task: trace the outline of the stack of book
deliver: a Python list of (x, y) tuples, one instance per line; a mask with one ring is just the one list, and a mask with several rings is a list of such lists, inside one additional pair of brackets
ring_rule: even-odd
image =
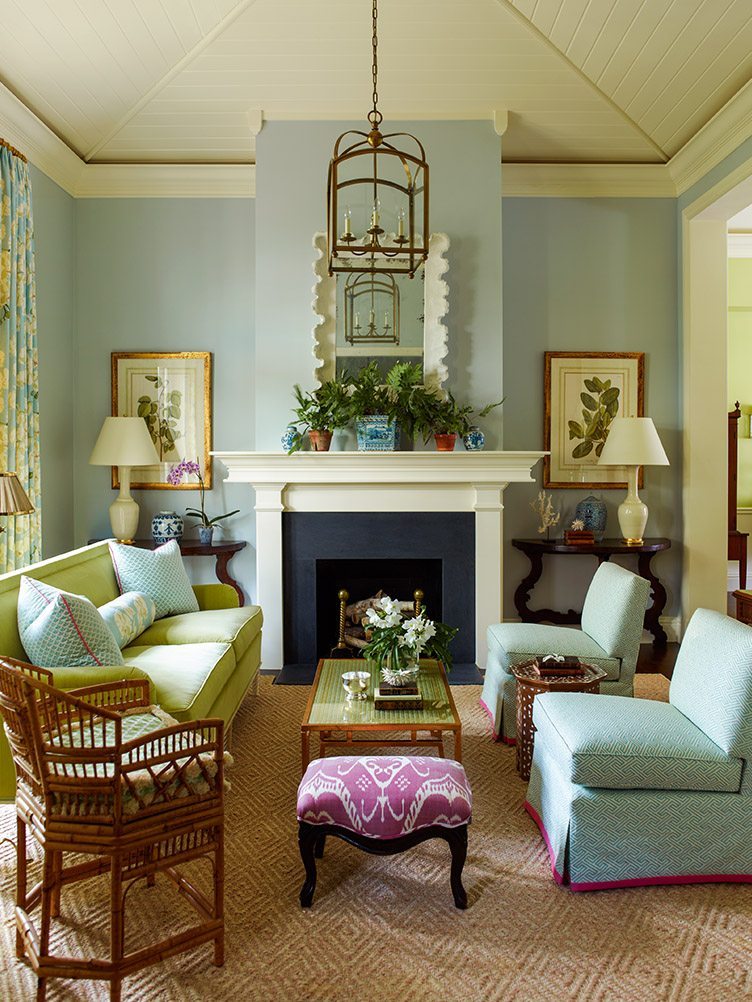
[(593, 531), (589, 530), (575, 530), (569, 529), (564, 531), (564, 539), (566, 544), (576, 544), (585, 545), (594, 543), (595, 539)]
[(582, 675), (586, 674), (588, 666), (584, 664), (576, 657), (549, 656), (534, 658), (529, 664), (532, 673), (542, 677), (548, 677)]
[(375, 709), (386, 710), (421, 709), (423, 704), (422, 697), (417, 684), (410, 686), (395, 687), (383, 683), (375, 689), (374, 698)]

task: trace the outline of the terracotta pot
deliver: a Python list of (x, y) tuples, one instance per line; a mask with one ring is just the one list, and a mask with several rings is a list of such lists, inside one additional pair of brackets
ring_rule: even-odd
[(312, 451), (329, 451), (332, 438), (333, 432), (329, 430), (315, 430), (311, 429), (308, 433)]
[(457, 437), (456, 433), (433, 433), (437, 451), (454, 451)]

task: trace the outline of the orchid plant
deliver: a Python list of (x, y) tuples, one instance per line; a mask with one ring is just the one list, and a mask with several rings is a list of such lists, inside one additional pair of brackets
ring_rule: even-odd
[(224, 519), (236, 514), (240, 511), (239, 509), (211, 518), (207, 516), (205, 509), (205, 487), (198, 462), (184, 459), (170, 469), (166, 479), (173, 487), (181, 484), (186, 476), (194, 475), (197, 477), (200, 496), (200, 508), (190, 507), (186, 508), (186, 514), (196, 519), (196, 524), (206, 527), (213, 527)]
[(458, 632), (457, 628), (428, 619), (424, 608), (417, 616), (404, 617), (399, 603), (387, 595), (378, 600), (376, 607), (367, 610), (365, 627), (372, 634), (369, 642), (363, 649), (363, 656), (384, 664), (388, 662), (393, 671), (405, 670), (418, 663), (420, 657), (430, 657), (441, 661), (449, 671), (452, 661), (449, 644)]

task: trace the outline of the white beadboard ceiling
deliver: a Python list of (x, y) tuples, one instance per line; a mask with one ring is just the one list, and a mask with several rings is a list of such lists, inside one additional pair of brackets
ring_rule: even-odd
[[(0, 0), (0, 80), (79, 155), (88, 162), (195, 163), (250, 163), (255, 158), (253, 118), (260, 108), (267, 119), (364, 117), (370, 98), (370, 0)], [(752, 0), (380, 0), (380, 106), (388, 117), (489, 118), (495, 109), (509, 109), (510, 122), (503, 146), (506, 161), (580, 163), (666, 163), (745, 85), (752, 75)]]

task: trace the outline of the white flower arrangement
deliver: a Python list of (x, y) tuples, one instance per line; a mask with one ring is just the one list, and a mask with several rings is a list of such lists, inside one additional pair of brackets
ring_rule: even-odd
[(382, 662), (382, 671), (386, 680), (417, 671), (418, 662), (422, 656), (435, 658), (442, 661), (448, 671), (452, 665), (449, 644), (458, 631), (453, 627), (428, 619), (424, 608), (418, 615), (404, 618), (399, 603), (387, 595), (378, 600), (376, 607), (367, 610), (365, 625), (372, 636), (363, 651), (364, 657)]

